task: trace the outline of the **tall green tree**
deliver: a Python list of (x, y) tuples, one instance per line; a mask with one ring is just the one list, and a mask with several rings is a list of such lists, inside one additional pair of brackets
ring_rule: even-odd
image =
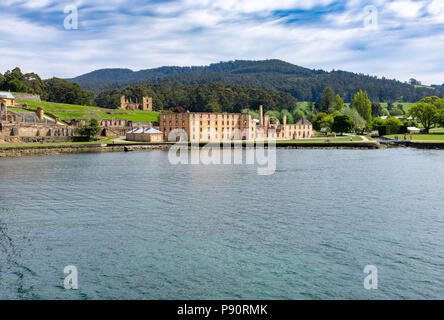
[(335, 105), (335, 94), (332, 88), (328, 86), (324, 89), (324, 90), (322, 94), (321, 107), (321, 112), (328, 112), (334, 109)]
[(379, 102), (372, 102), (371, 106), (372, 114), (372, 118), (374, 118), (379, 117), (383, 115), (384, 110)]
[(358, 111), (358, 112), (362, 117), (362, 118), (368, 122), (372, 120), (372, 115), (371, 102), (368, 97), (367, 92), (365, 91), (360, 90), (359, 92), (355, 94), (352, 104), (352, 107)]
[(335, 99), (334, 108), (336, 111), (340, 111), (343, 110), (344, 106), (344, 102), (340, 95), (338, 94), (336, 94)]

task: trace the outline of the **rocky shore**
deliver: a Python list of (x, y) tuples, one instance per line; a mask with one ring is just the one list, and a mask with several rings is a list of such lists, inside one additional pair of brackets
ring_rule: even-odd
[[(50, 155), (70, 153), (87, 153), (110, 152), (124, 152), (146, 150), (169, 150), (173, 144), (161, 143), (156, 144), (104, 144), (100, 145), (96, 144), (61, 145), (47, 146), (13, 146), (9, 147), (5, 146), (0, 146), (0, 158), (5, 157), (17, 157), (35, 155)], [(364, 143), (360, 142), (355, 143), (349, 142), (351, 143), (277, 143), (275, 147), (282, 149), (377, 149), (382, 148), (380, 144), (372, 142)], [(220, 144), (202, 144), (198, 147), (211, 146), (216, 146)], [(243, 145), (243, 147), (254, 146), (248, 143)]]

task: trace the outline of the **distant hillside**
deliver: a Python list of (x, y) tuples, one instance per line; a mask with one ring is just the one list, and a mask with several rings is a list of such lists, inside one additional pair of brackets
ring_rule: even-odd
[(200, 84), (208, 84), (214, 82), (220, 82), (226, 85), (236, 84), (268, 91), (282, 91), (290, 94), (300, 101), (319, 101), (323, 90), (327, 86), (331, 87), (344, 98), (346, 102), (350, 102), (354, 94), (361, 89), (366, 90), (373, 101), (387, 102), (394, 101), (415, 102), (426, 96), (436, 95), (444, 98), (444, 86), (427, 87), (423, 86), (415, 86), (397, 81), (344, 71), (334, 71), (330, 72), (308, 69), (279, 60), (265, 60), (263, 61), (239, 61), (221, 62), (207, 66), (189, 67), (163, 67), (152, 69), (142, 70), (135, 72), (128, 69), (104, 69), (91, 72), (69, 80), (77, 83), (86, 89), (99, 93), (106, 90), (127, 88), (131, 86), (155, 84), (167, 81), (181, 85)]

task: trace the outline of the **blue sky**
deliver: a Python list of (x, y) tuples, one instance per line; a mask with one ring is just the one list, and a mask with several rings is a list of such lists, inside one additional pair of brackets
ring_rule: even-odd
[[(128, 68), (137, 70), (167, 65), (204, 65), (216, 62), (239, 59), (280, 59), (305, 67), (328, 70), (339, 69), (398, 79), (404, 81), (413, 77), (427, 84), (444, 84), (444, 0), (375, 0), (371, 1), (355, 0), (344, 1), (322, 0), (177, 0), (166, 1), (82, 0), (65, 1), (45, 0), (2, 0), (0, 4), (0, 73), (19, 65), (24, 72), (34, 71), (45, 77), (71, 77), (102, 68)], [(64, 26), (64, 21), (68, 13), (64, 13), (64, 7), (74, 5), (78, 10), (78, 29), (68, 31)]]

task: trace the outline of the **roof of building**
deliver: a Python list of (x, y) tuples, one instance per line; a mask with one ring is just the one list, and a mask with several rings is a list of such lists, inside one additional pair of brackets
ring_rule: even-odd
[(6, 97), (8, 99), (15, 99), (14, 95), (13, 95), (9, 92), (4, 92), (0, 91), (0, 97)]
[(304, 117), (302, 118), (295, 124), (300, 125), (309, 125), (312, 123), (309, 121)]
[(132, 130), (131, 130), (126, 133), (130, 134), (132, 133), (139, 134), (143, 134), (141, 133), (150, 134), (155, 134), (162, 133), (162, 132), (156, 129), (152, 128), (148, 128), (144, 129), (145, 128), (137, 128)]
[(150, 129), (145, 129), (144, 133), (154, 134), (161, 133), (162, 133), (162, 132), (158, 130), (153, 128), (148, 128)]

